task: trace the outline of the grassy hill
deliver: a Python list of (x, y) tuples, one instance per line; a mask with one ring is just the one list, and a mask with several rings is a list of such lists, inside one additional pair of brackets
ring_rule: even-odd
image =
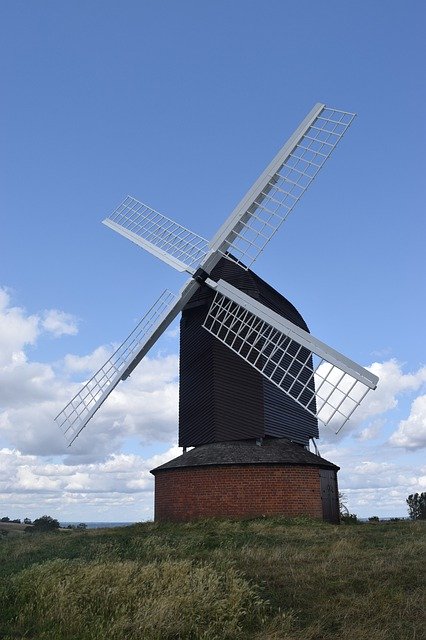
[(0, 522), (0, 533), (2, 532), (6, 532), (7, 534), (24, 533), (25, 530), (27, 526), (33, 526), (20, 523), (4, 522)]
[(425, 570), (425, 524), (420, 522), (405, 522), (336, 526), (308, 520), (258, 519), (246, 521), (209, 521), (178, 525), (140, 524), (124, 528), (23, 535), (0, 540), (0, 639), (68, 640), (175, 640), (179, 639), (332, 640), (420, 640), (425, 637), (422, 598)]

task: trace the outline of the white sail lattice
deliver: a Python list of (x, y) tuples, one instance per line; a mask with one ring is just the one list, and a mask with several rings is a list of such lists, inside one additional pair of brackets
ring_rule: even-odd
[(158, 257), (180, 271), (191, 271), (201, 263), (208, 250), (208, 241), (186, 228), (132, 197), (128, 195), (103, 223)]
[(156, 327), (175, 303), (177, 296), (166, 289), (155, 303), (125, 340), (107, 361), (83, 387), (54, 419), (71, 445), (80, 432), (119, 382), (127, 368), (141, 349)]
[(247, 269), (252, 265), (309, 187), (353, 121), (354, 114), (317, 103), (221, 226), (210, 242), (132, 197), (128, 196), (103, 223), (180, 271), (189, 273), (192, 277), (177, 296), (166, 291), (115, 353), (85, 385), (55, 419), (69, 441), (73, 441), (119, 382), (126, 379), (170, 323), (189, 301), (200, 286), (207, 285), (216, 291), (216, 296), (204, 323), (204, 327), (323, 423), (333, 425), (338, 430), (344, 425), (369, 390), (376, 387), (377, 377), (224, 281), (214, 282), (208, 277), (224, 255)]
[(330, 424), (337, 432), (342, 428), (370, 389), (375, 388), (377, 377), (295, 325), (227, 283), (218, 281), (216, 294), (203, 325), (206, 329), (305, 409), (326, 425)]
[(217, 251), (247, 268), (251, 266), (286, 219), (326, 162), (354, 119), (355, 114), (327, 107), (320, 104), (312, 110), (239, 204), (210, 244), (211, 251)]

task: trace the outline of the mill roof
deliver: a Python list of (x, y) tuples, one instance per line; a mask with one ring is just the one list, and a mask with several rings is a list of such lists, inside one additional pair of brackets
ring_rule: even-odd
[[(211, 276), (215, 281), (222, 277), (227, 282), (255, 299), (260, 301), (267, 307), (286, 318), (298, 326), (309, 332), (309, 328), (302, 316), (292, 303), (250, 269), (246, 269), (231, 260), (223, 257), (212, 271)], [(210, 289), (206, 287), (201, 287), (193, 296), (185, 308), (186, 309), (196, 306), (201, 302), (213, 298), (214, 292)]]
[(338, 470), (339, 467), (319, 456), (310, 452), (302, 446), (283, 438), (271, 438), (263, 440), (261, 445), (257, 444), (255, 440), (245, 440), (225, 442), (217, 442), (198, 446), (186, 452), (170, 461), (150, 471), (155, 474), (164, 470), (191, 467), (220, 466), (233, 465), (303, 465)]

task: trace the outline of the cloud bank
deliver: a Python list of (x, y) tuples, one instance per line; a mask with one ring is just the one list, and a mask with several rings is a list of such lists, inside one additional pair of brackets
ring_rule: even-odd
[[(45, 512), (63, 519), (103, 519), (101, 514), (108, 514), (107, 520), (136, 520), (152, 516), (152, 498), (153, 482), (149, 469), (180, 453), (175, 446), (178, 420), (178, 354), (155, 354), (145, 358), (126, 382), (120, 384), (69, 450), (53, 419), (87, 379), (108, 359), (117, 345), (101, 345), (82, 357), (68, 352), (59, 362), (38, 362), (34, 357), (40, 336), (49, 335), (53, 338), (77, 333), (78, 323), (72, 315), (56, 309), (30, 314), (23, 307), (13, 306), (9, 289), (0, 288), (0, 443), (3, 474), (0, 491), (6, 514), (15, 517), (35, 517)], [(426, 473), (412, 458), (404, 459), (400, 456), (412, 456), (426, 446), (426, 366), (407, 373), (396, 359), (374, 363), (368, 368), (380, 377), (378, 389), (368, 395), (351, 422), (337, 437), (322, 430), (321, 453), (341, 466), (340, 484), (352, 497), (356, 508), (373, 507), (379, 499), (383, 508), (391, 510), (402, 503), (408, 493), (422, 488)], [(395, 418), (408, 401), (411, 406), (402, 417)], [(38, 496), (36, 513), (32, 496)], [(155, 457), (156, 450), (166, 452)]]

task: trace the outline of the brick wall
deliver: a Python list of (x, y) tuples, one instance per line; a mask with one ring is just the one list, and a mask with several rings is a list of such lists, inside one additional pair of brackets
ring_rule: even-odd
[(200, 467), (190, 467), (160, 471), (155, 474), (155, 521), (184, 521), (208, 517), (245, 517), (281, 515), (291, 517), (303, 515), (322, 519), (322, 510), (319, 468), (307, 466), (255, 465)]

